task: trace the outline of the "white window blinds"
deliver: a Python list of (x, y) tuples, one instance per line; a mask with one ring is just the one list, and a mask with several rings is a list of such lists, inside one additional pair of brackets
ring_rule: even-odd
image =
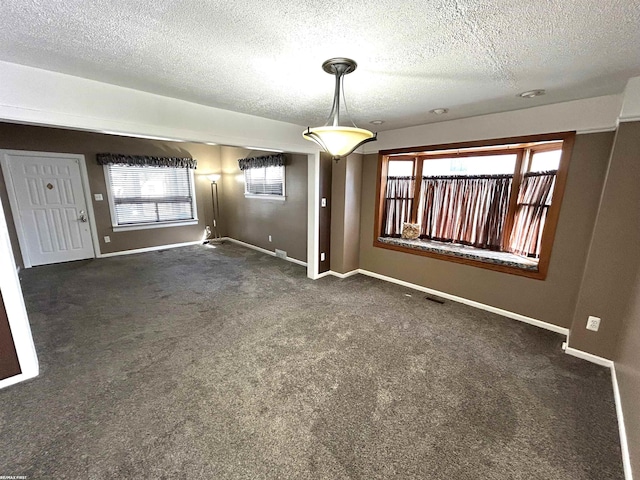
[(131, 166), (111, 164), (106, 167), (109, 181), (112, 212), (115, 216), (113, 225), (130, 225), (169, 222), (192, 220), (196, 218), (195, 205), (193, 191), (193, 170), (186, 168), (139, 166)]
[(284, 175), (285, 166), (274, 166), (270, 167), (249, 168), (244, 170), (245, 182), (245, 194), (259, 195), (284, 196), (284, 186), (285, 182)]

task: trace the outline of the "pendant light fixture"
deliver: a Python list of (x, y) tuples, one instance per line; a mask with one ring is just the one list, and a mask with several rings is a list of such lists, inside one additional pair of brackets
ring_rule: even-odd
[[(309, 128), (302, 133), (305, 138), (316, 143), (336, 160), (350, 154), (357, 148), (366, 143), (377, 140), (377, 134), (365, 129), (358, 128), (349, 116), (343, 90), (343, 77), (358, 68), (356, 62), (347, 58), (331, 58), (322, 64), (323, 71), (336, 76), (333, 104), (327, 123), (322, 127)], [(341, 98), (349, 121), (354, 126), (340, 126), (340, 120)]]

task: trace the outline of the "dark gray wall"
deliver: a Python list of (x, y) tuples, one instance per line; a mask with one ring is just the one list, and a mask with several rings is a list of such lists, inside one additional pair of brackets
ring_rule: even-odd
[(360, 259), (360, 268), (420, 285), (517, 313), (563, 327), (570, 327), (572, 319), (605, 175), (614, 134), (609, 132), (577, 136), (570, 164), (568, 177), (549, 268), (546, 280), (537, 280), (446, 261), (373, 247), (375, 199), (378, 155), (372, 154), (364, 157), (363, 172)]
[[(288, 162), (285, 168), (285, 192), (287, 197), (285, 201), (256, 198), (244, 198), (244, 174), (239, 170), (237, 160), (246, 156), (258, 156), (270, 153), (251, 151), (246, 149), (231, 147), (221, 147), (221, 154), (223, 175), (220, 186), (222, 222), (222, 234), (247, 243), (272, 251), (278, 249), (286, 251), (289, 257), (307, 262), (307, 206), (308, 198), (307, 183), (308, 159), (306, 155), (286, 154)], [(272, 235), (272, 242), (268, 241), (268, 235)]]
[[(105, 201), (93, 201), (101, 252), (106, 253), (201, 240), (205, 226), (211, 222), (211, 204), (210, 183), (202, 174), (220, 172), (220, 147), (194, 143), (161, 141), (126, 137), (45, 127), (0, 123), (0, 149), (83, 154), (87, 165), (91, 194), (102, 193)], [(113, 232), (103, 168), (96, 161), (96, 154), (101, 152), (144, 155), (190, 157), (199, 160), (195, 178), (196, 192), (196, 199), (199, 221), (198, 225), (119, 232)], [(4, 181), (0, 174), (0, 197), (4, 207), (17, 265), (21, 265), (21, 256)], [(105, 243), (103, 238), (107, 235), (111, 237), (111, 243)]]

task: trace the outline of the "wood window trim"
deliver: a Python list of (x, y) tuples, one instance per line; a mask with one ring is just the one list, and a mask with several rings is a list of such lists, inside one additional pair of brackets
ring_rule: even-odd
[[(540, 280), (546, 279), (567, 179), (576, 131), (483, 140), (477, 141), (433, 145), (383, 150), (379, 152), (376, 185), (376, 197), (377, 207), (375, 211), (373, 242), (374, 247), (437, 259)], [(556, 176), (556, 182), (551, 205), (547, 213), (546, 222), (541, 241), (540, 255), (537, 272), (514, 267), (416, 249), (409, 247), (384, 243), (378, 240), (382, 227), (381, 223), (384, 215), (384, 197), (385, 193), (382, 179), (387, 177), (389, 160), (414, 160), (415, 164), (423, 164), (418, 160), (426, 157), (420, 153), (430, 151), (460, 149), (478, 147), (498, 146), (508, 144), (524, 144), (553, 141), (562, 142), (562, 154)], [(519, 183), (530, 161), (519, 154), (513, 183)], [(554, 149), (554, 145), (546, 146), (542, 145), (535, 148), (536, 151)], [(417, 197), (414, 197), (413, 212), (417, 211)], [(509, 208), (511, 212), (511, 203), (518, 200), (511, 195)], [(418, 179), (416, 178), (415, 196), (418, 191)], [(436, 158), (431, 154), (428, 158)], [(485, 152), (474, 152), (480, 154)]]

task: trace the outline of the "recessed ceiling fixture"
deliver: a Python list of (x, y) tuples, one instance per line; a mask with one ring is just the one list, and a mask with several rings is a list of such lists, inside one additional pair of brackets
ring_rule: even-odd
[[(322, 64), (323, 71), (336, 76), (333, 104), (327, 123), (320, 127), (309, 128), (302, 133), (305, 138), (316, 143), (336, 160), (352, 153), (355, 149), (368, 142), (377, 140), (377, 134), (365, 129), (358, 128), (349, 116), (343, 90), (343, 76), (356, 70), (357, 66), (355, 61), (345, 58), (331, 58)], [(354, 126), (340, 126), (340, 105), (342, 99), (348, 120)]]
[(532, 98), (546, 94), (546, 91), (543, 89), (535, 89), (537, 90), (532, 90), (523, 92), (518, 94), (517, 96), (523, 98)]
[(380, 125), (384, 123), (384, 121), (382, 120), (374, 120), (368, 123), (371, 123), (369, 124), (376, 125)]
[(449, 112), (449, 109), (445, 108), (437, 108), (429, 111), (433, 114), (440, 115), (445, 114)]

